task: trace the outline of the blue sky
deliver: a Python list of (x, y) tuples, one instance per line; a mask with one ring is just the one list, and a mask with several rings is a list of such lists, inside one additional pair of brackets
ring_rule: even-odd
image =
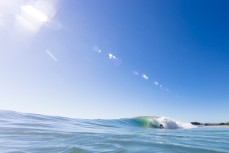
[(229, 2), (225, 0), (218, 1), (214, 0), (172, 0), (147, 0), (143, 1), (137, 0), (99, 0), (95, 1), (81, 0), (58, 1), (54, 0), (47, 1), (41, 0), (20, 0), (16, 3), (12, 0), (2, 0), (0, 6), (0, 109), (51, 115), (59, 115), (77, 118), (113, 118), (132, 117), (146, 115), (166, 116), (184, 121), (220, 122), (228, 121), (229, 93), (229, 50), (229, 19)]

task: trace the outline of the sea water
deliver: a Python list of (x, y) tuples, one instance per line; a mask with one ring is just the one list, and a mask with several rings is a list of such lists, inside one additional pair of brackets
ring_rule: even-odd
[(0, 153), (95, 153), (99, 152), (108, 153), (112, 152), (123, 153), (203, 153), (217, 153), (215, 152), (229, 153), (229, 127), (196, 127), (188, 123), (178, 122), (167, 118), (157, 117), (141, 117), (125, 119), (107, 120), (96, 120), (74, 119), (62, 117), (57, 117), (34, 114), (28, 114), (9, 111), (0, 111)]

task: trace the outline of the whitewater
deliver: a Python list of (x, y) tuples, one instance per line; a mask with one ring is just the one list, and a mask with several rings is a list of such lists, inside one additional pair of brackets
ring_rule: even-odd
[(57, 116), (48, 116), (36, 114), (21, 113), (10, 111), (0, 111), (0, 152), (3, 153), (101, 153), (109, 153), (113, 152), (122, 153), (172, 153), (229, 153), (229, 127), (198, 127), (189, 123), (185, 123), (164, 117), (149, 116), (145, 116), (133, 118), (114, 119), (110, 120), (94, 119), (75, 119)]

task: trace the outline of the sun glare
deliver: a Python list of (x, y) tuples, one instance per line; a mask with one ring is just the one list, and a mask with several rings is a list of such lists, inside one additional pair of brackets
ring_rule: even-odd
[(21, 10), (29, 15), (34, 18), (42, 22), (47, 22), (48, 20), (48, 16), (44, 14), (44, 13), (37, 9), (29, 5), (25, 6), (21, 6)]

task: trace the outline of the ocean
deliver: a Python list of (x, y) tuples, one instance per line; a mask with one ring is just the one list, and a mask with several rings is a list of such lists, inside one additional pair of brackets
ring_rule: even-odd
[(77, 119), (55, 116), (48, 116), (36, 114), (21, 113), (10, 111), (0, 111), (0, 153), (114, 153), (194, 153), (229, 153), (229, 127), (198, 127), (194, 126), (189, 123), (184, 123), (163, 117), (146, 117), (128, 118), (107, 120), (95, 119)]

